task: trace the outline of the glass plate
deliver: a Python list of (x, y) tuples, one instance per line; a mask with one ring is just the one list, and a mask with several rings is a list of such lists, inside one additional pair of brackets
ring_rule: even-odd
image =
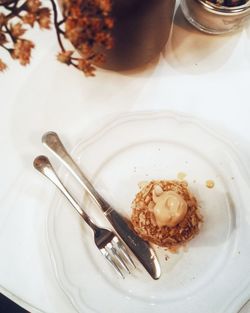
[[(96, 188), (119, 212), (129, 217), (131, 202), (137, 191), (139, 182), (155, 179), (177, 179), (179, 172), (185, 173), (191, 190), (198, 199), (205, 222), (199, 235), (188, 244), (187, 248), (175, 254), (160, 248), (155, 248), (162, 266), (162, 277), (157, 281), (153, 281), (145, 271), (140, 267), (124, 280), (119, 279), (94, 246), (92, 232), (60, 194), (56, 195), (49, 214), (47, 226), (49, 250), (60, 286), (72, 302), (78, 312), (123, 313), (140, 312), (197, 313), (237, 313), (249, 297), (250, 265), (249, 223), (250, 219), (249, 207), (250, 199), (249, 172), (231, 142), (200, 122), (192, 118), (167, 112), (152, 113), (148, 112), (137, 112), (120, 116), (95, 133), (90, 139), (80, 142), (74, 150), (73, 155)], [(99, 224), (108, 226), (107, 221), (72, 178), (61, 167), (60, 172), (65, 182)], [(206, 180), (214, 180), (215, 186), (211, 189), (206, 187)]]

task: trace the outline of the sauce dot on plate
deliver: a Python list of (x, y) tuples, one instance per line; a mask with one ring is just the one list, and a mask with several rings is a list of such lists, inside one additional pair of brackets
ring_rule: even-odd
[(183, 172), (180, 172), (177, 174), (177, 178), (182, 181), (183, 180), (184, 180), (187, 175), (187, 174)]
[(206, 187), (210, 189), (212, 189), (213, 188), (215, 184), (213, 180), (207, 180), (206, 183)]

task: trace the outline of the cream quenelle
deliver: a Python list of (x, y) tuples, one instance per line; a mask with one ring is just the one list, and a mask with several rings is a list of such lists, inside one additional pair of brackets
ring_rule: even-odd
[(184, 218), (187, 212), (187, 204), (185, 200), (177, 193), (173, 191), (164, 191), (159, 197), (155, 197), (156, 203), (154, 207), (154, 213), (157, 225), (161, 227), (164, 226), (173, 227), (180, 223)]

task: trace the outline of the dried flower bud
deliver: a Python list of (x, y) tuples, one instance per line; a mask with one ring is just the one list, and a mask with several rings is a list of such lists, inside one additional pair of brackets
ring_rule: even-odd
[(14, 45), (14, 49), (12, 52), (12, 56), (14, 59), (18, 59), (21, 65), (25, 65), (24, 66), (30, 63), (31, 51), (34, 47), (34, 45), (30, 40), (22, 39), (18, 39), (16, 43)]
[(57, 60), (68, 65), (72, 64), (71, 63), (71, 59), (73, 52), (74, 51), (62, 51), (64, 52), (60, 52), (57, 56)]
[(106, 40), (107, 42), (108, 34), (105, 32), (97, 32), (95, 36), (95, 40), (99, 43), (101, 44), (105, 44)]
[(111, 9), (111, 2), (106, 0), (96, 0), (97, 5), (98, 5), (103, 12), (107, 14), (110, 13)]
[(6, 70), (7, 66), (0, 58), (0, 72), (2, 72)]
[(11, 30), (12, 36), (13, 36), (17, 38), (18, 37), (22, 36), (26, 31), (23, 27), (22, 29), (22, 24), (20, 23), (18, 23), (14, 25), (11, 25), (10, 32)]
[(94, 73), (95, 69), (93, 65), (88, 61), (84, 59), (79, 59), (78, 62), (77, 66), (79, 70), (84, 72), (86, 76), (95, 76)]
[(112, 35), (108, 33), (106, 36), (104, 43), (105, 44), (105, 48), (108, 50), (112, 49), (114, 45), (114, 41), (112, 36), (110, 36)]
[(28, 12), (35, 13), (37, 12), (41, 5), (41, 1), (39, 0), (27, 0), (26, 3), (28, 10)]
[(84, 43), (79, 46), (78, 47), (79, 52), (83, 55), (87, 57), (90, 55), (91, 55), (92, 50), (91, 49), (91, 48), (88, 43)]
[(33, 13), (28, 13), (23, 16), (22, 17), (22, 21), (26, 24), (31, 25), (29, 26), (33, 27), (36, 20), (36, 15)]
[(49, 29), (50, 27), (50, 10), (47, 8), (42, 8), (37, 11), (37, 20), (39, 24), (40, 27), (45, 29)]
[(114, 20), (113, 19), (109, 17), (110, 18), (105, 18), (105, 25), (106, 25), (108, 29), (112, 29), (114, 26)]

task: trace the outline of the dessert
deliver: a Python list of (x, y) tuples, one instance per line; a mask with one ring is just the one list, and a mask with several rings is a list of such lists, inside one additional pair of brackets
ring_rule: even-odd
[(170, 249), (175, 250), (182, 246), (187, 242), (191, 240), (194, 236), (198, 234), (202, 223), (202, 216), (201, 216), (196, 198), (192, 195), (188, 189), (188, 185), (186, 181), (164, 180), (156, 180), (145, 184), (141, 188), (140, 192), (138, 192), (132, 204), (132, 212), (131, 221), (134, 229), (140, 237), (157, 245), (163, 247)]

